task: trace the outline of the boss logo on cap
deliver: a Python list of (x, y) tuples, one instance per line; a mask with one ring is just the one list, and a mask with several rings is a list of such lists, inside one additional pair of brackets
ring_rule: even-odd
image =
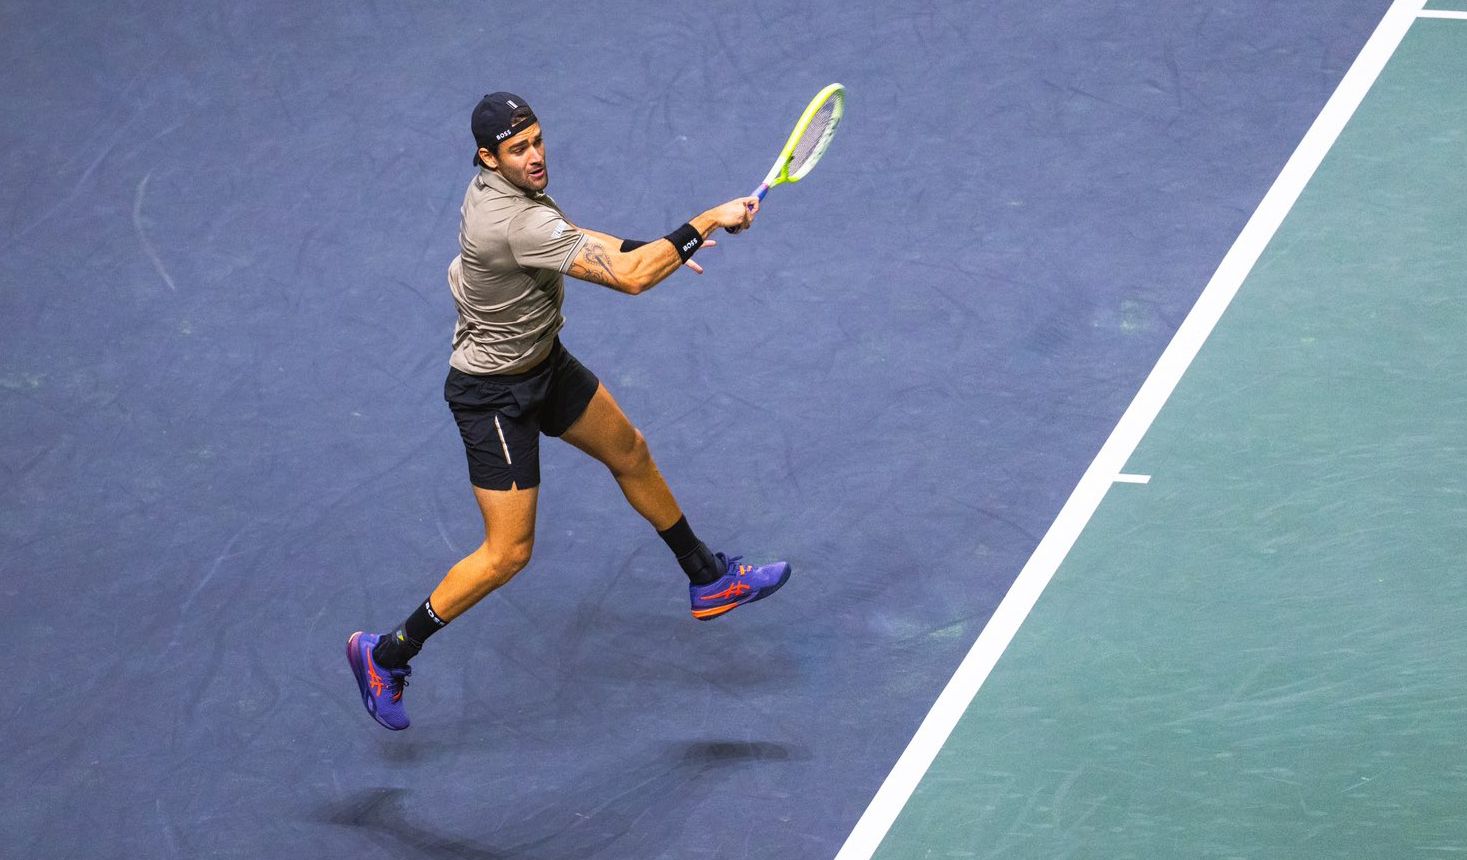
[(495, 137), (496, 142), (501, 141), (506, 138), (512, 135), (513, 130), (506, 130), (497, 134)]

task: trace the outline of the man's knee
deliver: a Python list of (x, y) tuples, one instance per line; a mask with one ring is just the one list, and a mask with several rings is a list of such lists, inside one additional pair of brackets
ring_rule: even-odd
[(495, 576), (511, 576), (523, 569), (530, 561), (533, 550), (533, 541), (520, 541), (503, 544), (497, 544), (490, 540), (487, 546), (488, 565)]
[(629, 443), (621, 446), (616, 452), (616, 456), (607, 464), (611, 471), (618, 476), (637, 473), (645, 469), (651, 462), (650, 450), (640, 430), (634, 430)]

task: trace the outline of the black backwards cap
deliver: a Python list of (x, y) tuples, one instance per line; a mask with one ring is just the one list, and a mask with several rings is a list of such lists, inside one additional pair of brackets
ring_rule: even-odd
[[(502, 91), (484, 95), (472, 113), (471, 128), (478, 147), (497, 153), (499, 144), (536, 122), (537, 118), (525, 100), (518, 95)], [(476, 165), (480, 165), (477, 148), (472, 162)]]

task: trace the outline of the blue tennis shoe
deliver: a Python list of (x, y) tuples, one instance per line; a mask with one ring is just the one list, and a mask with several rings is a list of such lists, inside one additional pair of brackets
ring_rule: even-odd
[(412, 669), (407, 666), (390, 670), (375, 663), (372, 653), (381, 636), (358, 631), (351, 635), (347, 644), (347, 656), (358, 685), (365, 708), (378, 723), (394, 731), (409, 728), (410, 722), (402, 702), (403, 692)]
[(715, 618), (741, 605), (763, 599), (778, 590), (789, 578), (792, 567), (786, 562), (781, 561), (759, 566), (741, 563), (742, 556), (727, 557), (717, 552), (716, 557), (726, 572), (720, 579), (705, 585), (690, 585), (691, 612), (694, 618), (704, 620)]

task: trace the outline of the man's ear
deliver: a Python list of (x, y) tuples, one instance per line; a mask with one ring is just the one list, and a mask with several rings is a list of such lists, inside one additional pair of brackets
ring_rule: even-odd
[(481, 162), (491, 169), (497, 169), (497, 160), (491, 152), (486, 147), (479, 147), (478, 154)]

